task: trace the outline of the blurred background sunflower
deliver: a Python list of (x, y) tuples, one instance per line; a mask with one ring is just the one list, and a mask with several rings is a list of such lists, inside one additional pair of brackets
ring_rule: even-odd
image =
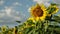
[(47, 9), (48, 13), (51, 14), (56, 14), (58, 12), (59, 8), (58, 9), (57, 4), (51, 3), (51, 4)]

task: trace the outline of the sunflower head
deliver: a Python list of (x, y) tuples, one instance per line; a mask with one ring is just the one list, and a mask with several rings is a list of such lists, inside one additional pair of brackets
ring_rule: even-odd
[(2, 32), (5, 32), (7, 30), (5, 29), (7, 28), (3, 27), (1, 28)]
[(49, 14), (53, 14), (57, 13), (59, 9), (58, 8), (56, 5), (50, 5), (47, 9), (47, 10)]
[(36, 17), (40, 17), (43, 16), (43, 11), (40, 6), (40, 5), (37, 4), (36, 6), (32, 7), (31, 12), (32, 16)]
[(44, 19), (46, 15), (46, 13), (45, 9), (46, 9), (44, 5), (42, 5), (36, 4), (36, 5), (31, 7), (30, 12), (32, 16), (37, 18), (38, 16), (39, 18), (40, 19)]

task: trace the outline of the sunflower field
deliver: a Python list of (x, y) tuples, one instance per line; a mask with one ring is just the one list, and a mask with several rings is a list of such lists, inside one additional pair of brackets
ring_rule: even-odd
[(51, 3), (49, 7), (45, 7), (44, 4), (37, 4), (29, 8), (30, 12), (30, 16), (31, 15), (25, 22), (21, 24), (19, 23), (21, 25), (16, 26), (12, 28), (7, 27), (9, 26), (4, 26), (0, 27), (0, 34), (60, 34), (60, 16), (55, 14), (59, 13), (58, 12), (59, 10), (59, 6), (58, 8), (57, 4), (53, 3)]

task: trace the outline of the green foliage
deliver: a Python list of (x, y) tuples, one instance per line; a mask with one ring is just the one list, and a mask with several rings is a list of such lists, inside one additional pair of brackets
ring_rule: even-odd
[(50, 14), (55, 11), (56, 11), (56, 8), (52, 6), (53, 7), (48, 7), (47, 10), (49, 14)]
[[(28, 20), (25, 22), (25, 25), (23, 24), (22, 25), (24, 25), (24, 27), (27, 26), (26, 28), (24, 28), (24, 30), (21, 30), (21, 32), (23, 32), (23, 34), (60, 34), (60, 25), (57, 25), (57, 24), (60, 24), (60, 17), (55, 15), (54, 16), (49, 16), (49, 17), (47, 16), (48, 17), (45, 21), (41, 21), (39, 20), (34, 22), (32, 20)], [(34, 24), (34, 26), (32, 26)], [(28, 26), (28, 25), (30, 25)], [(27, 23), (28, 23), (28, 24)], [(27, 25), (26, 25), (27, 24)], [(30, 27), (29, 27), (30, 26)]]

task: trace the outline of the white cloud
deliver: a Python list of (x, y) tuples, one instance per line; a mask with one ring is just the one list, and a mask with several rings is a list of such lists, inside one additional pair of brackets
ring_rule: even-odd
[(49, 0), (32, 0), (38, 3), (45, 3), (51, 1)]
[(45, 6), (49, 6), (50, 5), (49, 1), (51, 0), (33, 0), (33, 1), (38, 3), (39, 4), (44, 4)]
[(17, 5), (22, 6), (22, 4), (18, 2), (14, 2), (13, 5), (17, 6), (19, 6)]
[(7, 15), (10, 16), (12, 15), (10, 14), (12, 10), (13, 9), (9, 7), (5, 7), (5, 9), (4, 9)]
[(2, 0), (0, 0), (0, 5), (3, 5), (4, 3), (4, 1)]
[(5, 14), (4, 13), (0, 13), (0, 17), (3, 17)]
[(58, 4), (60, 4), (60, 0), (51, 0), (54, 2)]
[(49, 6), (51, 2), (55, 3), (60, 4), (60, 0), (34, 0), (32, 1), (39, 3), (37, 4), (42, 4), (42, 2), (45, 6)]
[(21, 17), (16, 16), (15, 18), (14, 16), (14, 20), (21, 20)]
[(4, 10), (0, 10), (0, 18), (5, 16), (5, 14)]
[(29, 13), (31, 9), (31, 8), (29, 6), (28, 11)]
[(14, 10), (12, 7), (5, 7), (5, 9), (0, 10), (0, 21), (1, 19), (5, 22), (12, 22), (17, 20), (22, 21), (25, 16), (24, 14), (23, 14), (19, 11)]

